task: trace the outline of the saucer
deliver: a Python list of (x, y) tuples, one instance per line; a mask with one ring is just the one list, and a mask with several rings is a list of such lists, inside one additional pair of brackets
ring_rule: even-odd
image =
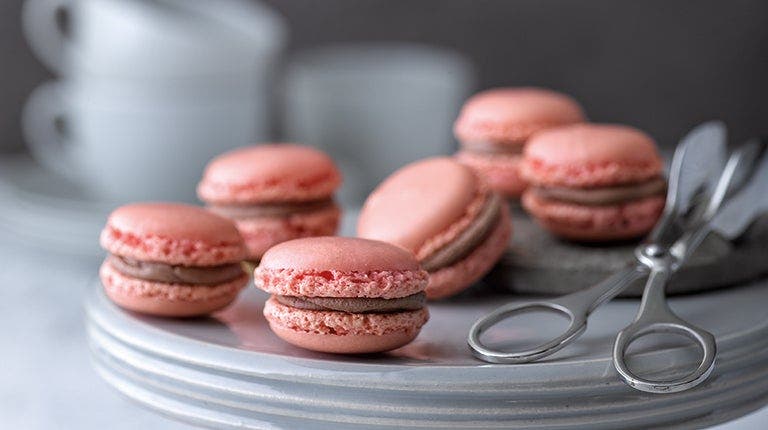
[(27, 155), (21, 154), (0, 156), (0, 230), (30, 245), (60, 253), (93, 258), (103, 255), (98, 242), (99, 232), (114, 204), (99, 202), (89, 197), (81, 187), (44, 168)]

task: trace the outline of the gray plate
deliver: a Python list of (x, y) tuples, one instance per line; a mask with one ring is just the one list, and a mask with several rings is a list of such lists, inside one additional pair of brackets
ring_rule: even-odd
[[(261, 315), (265, 295), (251, 287), (235, 305), (211, 318), (187, 320), (148, 318), (124, 311), (109, 302), (96, 284), (87, 305), (89, 336), (96, 368), (107, 381), (131, 399), (174, 418), (209, 427), (232, 428), (312, 429), (319, 428), (545, 428), (700, 428), (741, 416), (768, 403), (768, 283), (670, 299), (672, 308), (685, 319), (716, 334), (720, 354), (712, 377), (696, 389), (676, 394), (654, 395), (635, 391), (619, 381), (608, 356), (616, 331), (629, 323), (636, 310), (636, 300), (615, 300), (594, 313), (587, 332), (577, 343), (542, 362), (523, 365), (493, 365), (473, 360), (464, 342), (472, 321), (513, 296), (491, 296), (470, 300), (455, 299), (430, 305), (431, 319), (414, 343), (390, 353), (360, 356), (342, 356), (314, 353), (290, 346), (274, 336)], [(676, 374), (697, 360), (695, 348), (667, 339), (641, 345), (632, 362), (644, 373)], [(548, 319), (517, 328), (506, 326), (491, 334), (496, 340), (512, 336), (533, 339), (554, 328)]]
[[(509, 250), (494, 270), (485, 280), (492, 289), (528, 294), (559, 295), (576, 291), (599, 282), (620, 269), (635, 258), (633, 253), (636, 243), (586, 245), (559, 240), (543, 230), (532, 220), (518, 209), (514, 211), (513, 226), (513, 236)], [(726, 240), (716, 234), (711, 234), (671, 282), (667, 290), (669, 294), (691, 293), (740, 284), (768, 274), (768, 219), (767, 213), (753, 223), (743, 236), (732, 242)], [(624, 297), (639, 297), (642, 293), (643, 282), (639, 282), (624, 293)]]

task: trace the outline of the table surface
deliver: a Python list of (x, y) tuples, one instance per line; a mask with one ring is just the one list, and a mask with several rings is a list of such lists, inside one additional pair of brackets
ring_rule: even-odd
[[(4, 286), (1, 317), (9, 330), (2, 332), (0, 343), (3, 349), (4, 365), (0, 367), (0, 418), (8, 428), (33, 429), (66, 428), (88, 429), (93, 428), (129, 429), (142, 428), (182, 429), (191, 427), (185, 424), (177, 423), (138, 407), (120, 396), (97, 376), (90, 363), (84, 328), (83, 301), (85, 293), (95, 278), (98, 261), (63, 256), (42, 250), (31, 245), (13, 241), (8, 235), (0, 230), (0, 261), (4, 262), (0, 280)], [(714, 428), (721, 430), (762, 429), (768, 418), (768, 407), (737, 420)]]

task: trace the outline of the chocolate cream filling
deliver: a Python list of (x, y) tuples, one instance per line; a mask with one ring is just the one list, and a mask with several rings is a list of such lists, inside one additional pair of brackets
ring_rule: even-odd
[(305, 297), (274, 295), (275, 299), (284, 305), (300, 309), (322, 311), (338, 311), (350, 313), (388, 313), (419, 310), (424, 307), (426, 297), (425, 293), (421, 292), (406, 297), (390, 299), (376, 298), (345, 298), (323, 297)]
[(462, 149), (476, 153), (490, 155), (500, 154), (511, 155), (521, 155), (523, 152), (524, 145), (517, 143), (510, 144), (508, 143), (500, 143), (488, 141), (466, 141), (461, 144)]
[(125, 257), (110, 255), (109, 261), (113, 268), (124, 275), (145, 280), (166, 283), (175, 283), (197, 285), (214, 285), (229, 282), (243, 275), (244, 271), (239, 263), (228, 264), (208, 267), (198, 267), (170, 265), (165, 263), (141, 261)]
[(496, 225), (500, 215), (502, 200), (496, 193), (491, 193), (477, 217), (456, 239), (450, 242), (427, 257), (421, 263), (422, 267), (429, 272), (433, 272), (441, 268), (446, 267), (460, 260), (469, 254), (483, 242), (488, 236)]
[(217, 214), (233, 219), (242, 219), (262, 217), (284, 217), (295, 213), (306, 212), (329, 208), (335, 204), (333, 199), (329, 197), (325, 199), (311, 201), (293, 202), (275, 202), (245, 205), (209, 205), (208, 209)]
[(633, 184), (610, 187), (587, 188), (543, 187), (535, 187), (531, 190), (542, 198), (585, 205), (606, 205), (617, 204), (652, 196), (659, 195), (663, 195), (666, 191), (666, 181), (660, 177), (656, 177), (645, 182)]

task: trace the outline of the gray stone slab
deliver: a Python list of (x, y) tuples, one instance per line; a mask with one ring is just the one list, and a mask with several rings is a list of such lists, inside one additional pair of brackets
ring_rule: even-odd
[[(486, 287), (494, 290), (528, 294), (559, 295), (576, 291), (597, 283), (623, 267), (634, 259), (633, 252), (637, 242), (616, 244), (582, 244), (560, 240), (546, 232), (518, 208), (514, 212), (513, 223), (514, 231), (509, 250), (485, 281)], [(768, 274), (768, 213), (756, 220), (742, 236), (733, 241), (726, 240), (716, 234), (710, 234), (690, 260), (672, 280), (668, 288), (668, 294), (693, 293), (736, 285)], [(638, 282), (623, 293), (624, 297), (639, 297), (642, 293), (643, 282)]]

